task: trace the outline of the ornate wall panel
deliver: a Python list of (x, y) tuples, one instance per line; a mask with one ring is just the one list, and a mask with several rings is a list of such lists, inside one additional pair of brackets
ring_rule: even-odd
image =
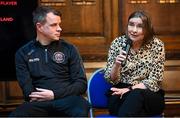
[[(115, 32), (111, 23), (113, 22), (111, 17), (113, 9), (117, 8), (118, 4), (115, 5), (117, 6), (112, 6), (113, 4), (111, 3), (117, 2), (117, 0), (113, 0), (113, 2), (109, 0), (57, 0), (39, 0), (39, 4), (47, 6), (52, 6), (58, 10), (62, 12), (62, 24), (61, 26), (63, 30), (62, 32), (62, 36), (67, 40), (73, 43), (78, 47), (83, 58), (92, 58), (92, 59), (100, 57), (100, 58), (104, 58), (107, 54), (107, 47), (108, 47), (107, 43), (111, 41), (113, 32)], [(118, 26), (117, 22), (115, 25), (117, 25)], [(115, 18), (114, 21), (116, 21)]]

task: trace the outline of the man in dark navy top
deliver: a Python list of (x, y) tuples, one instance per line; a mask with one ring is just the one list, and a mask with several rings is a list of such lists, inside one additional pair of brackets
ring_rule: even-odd
[(84, 69), (83, 63), (78, 51), (75, 46), (59, 38), (62, 30), (60, 26), (61, 20), (61, 14), (57, 11), (49, 7), (38, 7), (33, 13), (33, 21), (36, 28), (37, 37), (25, 45), (16, 52), (15, 62), (16, 64), (16, 71), (17, 77), (19, 84), (22, 89), (24, 96), (25, 102), (21, 105), (14, 111), (9, 116), (57, 116), (80, 117), (84, 117), (88, 116), (89, 106), (88, 102), (84, 99), (82, 95), (86, 92), (87, 86), (87, 80)]

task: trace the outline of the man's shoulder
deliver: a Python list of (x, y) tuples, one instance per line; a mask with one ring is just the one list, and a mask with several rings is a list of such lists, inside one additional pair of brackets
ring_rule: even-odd
[(76, 46), (70, 42), (63, 39), (60, 39), (59, 42), (61, 45), (69, 48), (74, 48), (75, 47), (76, 49)]
[(28, 42), (19, 48), (16, 52), (16, 54), (22, 52), (27, 52), (32, 49), (32, 48), (34, 44), (34, 40), (32, 40)]

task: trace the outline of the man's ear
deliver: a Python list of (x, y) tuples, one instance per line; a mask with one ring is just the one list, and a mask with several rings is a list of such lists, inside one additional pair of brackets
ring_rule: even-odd
[(36, 23), (36, 26), (37, 30), (41, 32), (42, 30), (42, 24), (40, 23)]

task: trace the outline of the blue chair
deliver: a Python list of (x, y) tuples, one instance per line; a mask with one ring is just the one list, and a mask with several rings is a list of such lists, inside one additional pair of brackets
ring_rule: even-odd
[[(88, 96), (88, 100), (91, 105), (90, 112), (90, 117), (92, 118), (94, 117), (93, 110), (94, 108), (99, 109), (107, 109), (107, 98), (106, 94), (108, 90), (113, 86), (105, 80), (104, 77), (104, 69), (102, 68), (98, 69), (97, 69), (91, 76), (88, 81), (88, 91), (87, 89)], [(96, 117), (110, 117), (114, 118), (118, 116), (112, 116), (108, 114), (99, 114), (101, 115), (96, 115)], [(159, 118), (163, 117), (163, 114), (159, 114), (159, 115), (152, 116), (152, 118)]]
[[(108, 108), (107, 107), (107, 101), (106, 92), (110, 89), (112, 85), (109, 82), (108, 84), (104, 78), (104, 69), (102, 68), (97, 70), (96, 70), (91, 76), (88, 81), (88, 91), (87, 89), (88, 95), (88, 100), (91, 105), (90, 112), (90, 117), (93, 118), (94, 116), (93, 112), (93, 108), (104, 109)], [(101, 114), (95, 117), (115, 117), (108, 114)]]

